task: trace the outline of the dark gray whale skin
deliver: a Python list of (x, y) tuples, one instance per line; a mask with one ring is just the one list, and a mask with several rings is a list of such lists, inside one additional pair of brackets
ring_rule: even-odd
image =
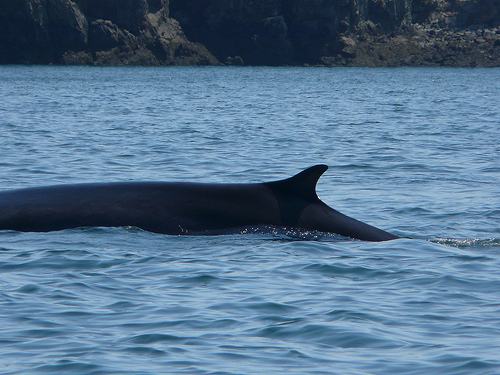
[(318, 179), (329, 168), (325, 165), (315, 165), (288, 179), (264, 183), (240, 184), (220, 184), (169, 182), (130, 182), (77, 184), (19, 189), (0, 192), (0, 230), (32, 231), (41, 232), (81, 227), (111, 227), (134, 226), (147, 231), (174, 235), (185, 234), (204, 234), (236, 228), (263, 225), (298, 228), (333, 233), (356, 239), (370, 241), (384, 241), (399, 238), (394, 235), (349, 217), (329, 207), (318, 198), (315, 190)]

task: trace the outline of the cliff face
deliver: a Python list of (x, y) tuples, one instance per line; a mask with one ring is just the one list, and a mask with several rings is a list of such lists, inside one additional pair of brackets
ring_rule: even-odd
[(445, 65), (458, 66), (500, 66), (500, 0), (267, 0), (171, 0), (170, 9), (171, 15), (179, 21), (187, 36), (206, 45), (220, 61), (231, 63), (235, 61), (253, 65), (309, 64), (351, 66)]
[(76, 0), (1, 0), (0, 5), (0, 63), (59, 64), (133, 65), (167, 65), (218, 64), (217, 60), (202, 44), (189, 42), (176, 20), (169, 18), (169, 5), (168, 0)]
[(500, 66), (500, 0), (105, 0), (1, 0), (0, 5), (0, 63), (40, 63), (118, 65), (219, 64), (276, 65), (375, 66), (424, 65), (473, 66)]
[(325, 63), (335, 65), (379, 66), (401, 66), (405, 65), (422, 66), (500, 66), (500, 0), (413, 0), (406, 8), (408, 12), (400, 27), (394, 28), (392, 32), (384, 33), (375, 24), (375, 30), (370, 27), (363, 32), (357, 30), (349, 35), (355, 43), (356, 51), (352, 57), (346, 56), (335, 56), (327, 57)]
[(389, 32), (411, 23), (411, 0), (274, 0), (270, 1), (238, 0), (171, 0), (171, 15), (179, 21), (189, 37), (206, 45), (221, 61), (237, 55), (241, 57), (245, 63), (274, 65), (287, 64), (319, 63), (321, 57), (339, 53), (345, 48), (340, 35), (369, 27), (378, 28), (382, 32)]

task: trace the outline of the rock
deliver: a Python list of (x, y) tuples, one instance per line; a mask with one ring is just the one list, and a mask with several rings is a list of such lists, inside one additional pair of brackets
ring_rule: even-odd
[(0, 5), (0, 63), (29, 63), (44, 64), (51, 63), (74, 64), (119, 65), (219, 64), (217, 60), (204, 46), (188, 41), (177, 21), (169, 17), (169, 0), (73, 0), (1, 0)]
[(390, 32), (403, 26), (411, 24), (411, 12), (412, 0), (373, 0), (364, 2), (364, 7), (360, 2), (359, 7), (362, 14), (358, 22), (362, 22), (365, 20), (369, 20), (376, 24), (379, 24), (385, 32)]
[(199, 43), (193, 43), (188, 40), (185, 35), (179, 24), (175, 19), (167, 17), (164, 12), (148, 13), (149, 28), (151, 35), (148, 39), (148, 47), (155, 55), (162, 65), (220, 65), (219, 61), (210, 53), (206, 47)]
[(227, 57), (224, 63), (227, 65), (240, 66), (244, 65), (244, 63), (243, 59), (239, 56), (234, 56), (236, 57)]
[(84, 49), (87, 42), (87, 21), (75, 2), (67, 0), (5, 0), (0, 3), (0, 63), (45, 63), (54, 62), (54, 57), (70, 48), (78, 50)]
[(344, 54), (353, 58), (356, 51), (351, 47), (342, 46), (339, 37), (347, 32), (353, 32), (362, 28), (371, 27), (372, 32), (391, 31), (411, 23), (411, 0), (289, 0), (285, 1), (269, 0), (171, 0), (171, 15), (179, 21), (189, 39), (203, 43), (221, 60), (225, 60), (229, 56), (241, 56), (248, 65), (317, 64), (322, 57), (329, 55)]
[(246, 64), (255, 65), (274, 65), (290, 63), (293, 55), (293, 47), (288, 37), (288, 28), (281, 10), (281, 0), (202, 0), (170, 0), (170, 15), (178, 20), (189, 40), (199, 42), (206, 46), (219, 60), (224, 61), (230, 56), (240, 56)]
[(342, 36), (340, 39), (343, 45), (343, 47), (341, 51), (342, 55), (347, 58), (352, 58), (356, 57), (356, 41), (351, 37), (346, 36)]
[(252, 38), (252, 44), (253, 50), (251, 56), (246, 59), (253, 65), (285, 65), (293, 62), (293, 47), (291, 42), (288, 37), (288, 29), (283, 16), (266, 17), (259, 21), (256, 34)]
[(380, 25), (381, 24), (376, 24), (369, 20), (367, 21), (361, 22), (359, 25), (359, 31), (361, 31), (361, 33), (366, 33), (374, 35), (378, 35), (382, 34), (383, 31)]
[(178, 22), (172, 18), (168, 18), (159, 12), (154, 14), (152, 13), (148, 14), (148, 20), (150, 28), (152, 32), (152, 37), (160, 38), (169, 43), (171, 42), (178, 43), (186, 42), (187, 39), (183, 31)]
[(170, 64), (175, 65), (183, 65), (187, 66), (192, 65), (220, 65), (219, 61), (210, 53), (206, 47), (199, 43), (172, 43), (169, 47), (169, 52), (167, 62), (170, 61)]
[[(99, 5), (92, 9), (89, 14), (93, 16), (106, 16), (110, 19), (97, 19), (91, 23), (89, 35), (89, 49), (95, 52), (95, 64), (102, 65), (215, 65), (220, 63), (204, 46), (189, 41), (176, 20), (169, 17), (168, 0), (159, 0), (147, 2), (146, 0), (114, 0), (107, 2), (99, 2)], [(94, 0), (77, 0), (87, 7), (94, 5)]]
[(108, 20), (115, 24), (121, 29), (125, 29), (137, 36), (142, 28), (143, 29), (146, 23), (146, 19), (149, 9), (147, 0), (74, 0), (78, 5), (82, 11), (88, 18), (93, 20), (98, 19)]
[(92, 64), (93, 60), (93, 58), (91, 54), (87, 52), (82, 51), (78, 52), (74, 52), (70, 50), (64, 53), (61, 60), (64, 65), (88, 65)]
[(98, 19), (92, 22), (89, 29), (89, 49), (92, 51), (104, 51), (111, 50), (116, 47), (120, 47), (123, 49), (133, 50), (137, 47), (138, 43), (137, 37), (126, 30), (122, 30), (116, 25), (109, 20)]
[(6, 64), (27, 63), (48, 63), (51, 59), (51, 52), (50, 50), (51, 40), (47, 26), (48, 20), (47, 14), (40, 1), (32, 1), (23, 3), (14, 1), (2, 1), (0, 4), (0, 63)]
[(500, 0), (164, 0), (0, 0), (0, 63), (127, 65), (131, 64), (156, 65), (217, 64), (223, 60), (229, 65), (301, 65), (392, 66), (409, 65), (500, 66)]
[(339, 36), (348, 31), (351, 26), (351, 21), (357, 1), (349, 2), (340, 1), (304, 0), (290, 0), (288, 6), (283, 9), (284, 15), (288, 26), (290, 37), (294, 47), (296, 63), (304, 64), (305, 63), (313, 65), (318, 63), (325, 56), (335, 56), (340, 53), (342, 48), (339, 44)]
[(114, 48), (110, 50), (96, 52), (93, 64), (96, 65), (106, 66), (113, 65), (111, 66), (130, 65), (153, 66), (158, 66), (162, 64), (160, 62), (150, 50), (142, 46), (131, 51), (123, 51), (118, 48)]
[(49, 33), (54, 47), (59, 50), (63, 51), (69, 48), (75, 48), (78, 50), (84, 49), (87, 43), (88, 24), (86, 19), (75, 2), (68, 0), (47, 0), (45, 5), (46, 13), (47, 11)]

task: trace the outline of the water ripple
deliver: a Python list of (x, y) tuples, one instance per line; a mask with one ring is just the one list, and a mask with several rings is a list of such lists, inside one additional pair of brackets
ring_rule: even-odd
[(394, 241), (369, 244), (319, 232), (268, 226), (238, 228), (231, 234), (187, 237), (158, 235), (133, 228), (87, 228), (48, 233), (0, 231), (0, 372), (7, 374), (237, 374), (500, 374), (500, 328), (499, 144), (497, 100), (500, 95), (499, 69), (362, 69), (174, 67), (158, 68), (22, 67), (0, 66), (0, 169), (2, 189), (79, 182), (147, 180), (248, 183), (284, 179), (308, 166), (324, 162), (331, 167), (318, 183), (318, 196), (339, 211), (404, 237)]

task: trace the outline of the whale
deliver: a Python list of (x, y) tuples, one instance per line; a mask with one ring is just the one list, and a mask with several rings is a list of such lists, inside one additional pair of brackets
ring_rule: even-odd
[(133, 181), (125, 182), (65, 184), (0, 191), (0, 230), (9, 230), (25, 232), (47, 232), (73, 228), (104, 227), (136, 227), (147, 231), (171, 235), (199, 235), (224, 232), (237, 228), (249, 228), (263, 225), (325, 232), (365, 241), (384, 241), (398, 239), (395, 235), (345, 215), (332, 208), (319, 199), (316, 190), (317, 181), (329, 167), (325, 165), (315, 165), (287, 179), (260, 183), (207, 183), (185, 182), (151, 182)]

